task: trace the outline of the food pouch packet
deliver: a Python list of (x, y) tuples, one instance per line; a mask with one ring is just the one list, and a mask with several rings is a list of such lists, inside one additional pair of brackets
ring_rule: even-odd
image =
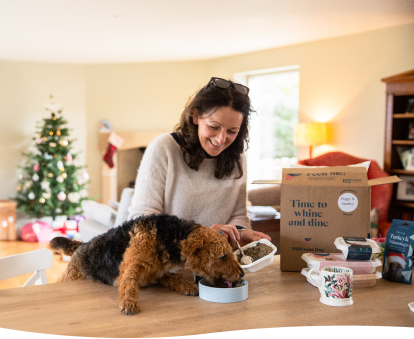
[(394, 219), (387, 233), (384, 254), (383, 270), (382, 274), (383, 278), (390, 281), (408, 284), (412, 284), (413, 259), (414, 237), (414, 222), (400, 220)]

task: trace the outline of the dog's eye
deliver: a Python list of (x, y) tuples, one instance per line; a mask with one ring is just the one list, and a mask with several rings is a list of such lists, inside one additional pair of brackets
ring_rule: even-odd
[(225, 261), (227, 258), (227, 254), (226, 254), (222, 256), (221, 255), (220, 260)]

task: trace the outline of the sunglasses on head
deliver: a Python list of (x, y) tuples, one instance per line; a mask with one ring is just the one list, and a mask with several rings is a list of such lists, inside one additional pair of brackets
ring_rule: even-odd
[(221, 89), (226, 89), (230, 87), (231, 86), (232, 87), (239, 92), (243, 94), (248, 95), (249, 91), (249, 88), (243, 85), (236, 83), (220, 78), (212, 77), (208, 83), (203, 90), (204, 91), (211, 84)]

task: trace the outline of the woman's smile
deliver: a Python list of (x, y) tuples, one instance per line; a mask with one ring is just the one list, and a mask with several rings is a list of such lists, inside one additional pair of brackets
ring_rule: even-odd
[(193, 113), (193, 120), (196, 125), (198, 125), (198, 134), (201, 146), (209, 155), (214, 157), (217, 156), (228, 147), (229, 147), (236, 138), (240, 129), (240, 127), (243, 121), (243, 113), (236, 111), (229, 107), (225, 106), (219, 108), (212, 114), (206, 117), (199, 117), (196, 109)]

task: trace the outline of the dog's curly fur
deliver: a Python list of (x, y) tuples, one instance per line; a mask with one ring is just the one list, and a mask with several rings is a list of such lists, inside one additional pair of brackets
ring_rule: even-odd
[(58, 237), (51, 240), (50, 247), (54, 250), (72, 257), (65, 271), (58, 281), (66, 281), (86, 279), (110, 285), (118, 285), (120, 309), (127, 314), (137, 313), (140, 309), (138, 300), (140, 287), (144, 287), (151, 282), (156, 281), (173, 290), (188, 295), (198, 295), (198, 287), (196, 283), (185, 280), (181, 275), (175, 273), (180, 269), (188, 269), (217, 285), (224, 280), (234, 282), (240, 279), (244, 274), (236, 260), (231, 247), (224, 237), (215, 231), (197, 224), (192, 221), (187, 221), (171, 215), (161, 214), (140, 217), (126, 222), (122, 225), (95, 237), (87, 243), (72, 240), (62, 237)]

